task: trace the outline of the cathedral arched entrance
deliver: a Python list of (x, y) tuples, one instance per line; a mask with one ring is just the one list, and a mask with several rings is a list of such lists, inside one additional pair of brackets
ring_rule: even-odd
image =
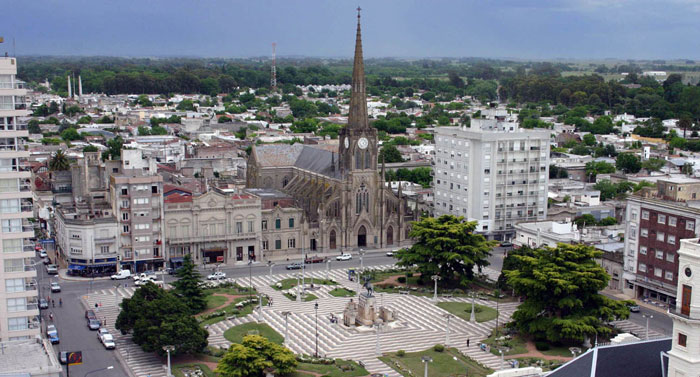
[(329, 238), (329, 246), (331, 250), (333, 250), (337, 248), (336, 243), (336, 232), (333, 228), (333, 230), (331, 230)]
[(393, 228), (394, 227), (390, 226), (387, 228), (386, 235), (386, 244), (389, 245), (393, 245)]
[(357, 238), (357, 246), (360, 247), (366, 247), (367, 245), (367, 233), (366, 229), (364, 225), (363, 225), (359, 228)]

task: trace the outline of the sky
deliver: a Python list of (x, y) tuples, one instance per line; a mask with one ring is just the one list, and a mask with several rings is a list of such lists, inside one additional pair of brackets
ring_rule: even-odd
[(277, 56), (351, 57), (353, 52), (357, 6), (361, 5), (364, 57), (479, 57), (533, 59), (700, 59), (700, 0), (324, 0), (0, 0), (0, 7), (5, 15), (0, 25), (0, 36), (4, 36), (6, 42), (0, 45), (0, 52), (8, 51), (17, 55), (54, 55), (154, 57), (159, 56), (244, 57), (270, 56), (272, 42), (277, 42)]

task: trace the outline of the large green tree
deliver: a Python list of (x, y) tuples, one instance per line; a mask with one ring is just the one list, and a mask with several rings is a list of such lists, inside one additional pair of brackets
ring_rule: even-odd
[(162, 356), (165, 352), (162, 346), (171, 345), (175, 347), (174, 354), (190, 354), (201, 352), (207, 345), (208, 332), (202, 328), (191, 314), (191, 310), (180, 298), (149, 282), (135, 291), (131, 298), (125, 298), (121, 305), (122, 309), (115, 323), (116, 328), (124, 333), (133, 332), (133, 341), (145, 351), (150, 352), (156, 352)]
[(617, 157), (616, 161), (616, 165), (617, 169), (621, 170), (628, 174), (631, 173), (636, 173), (640, 171), (642, 167), (641, 161), (640, 161), (639, 157), (632, 153), (620, 153)]
[(531, 335), (536, 339), (545, 339), (552, 342), (581, 342), (587, 337), (598, 335), (604, 338), (609, 337), (614, 332), (605, 322), (628, 318), (629, 312), (625, 301), (616, 301), (598, 293), (606, 287), (610, 277), (594, 260), (603, 254), (591, 246), (559, 244), (556, 248), (547, 247), (535, 250), (533, 255), (515, 255), (518, 261), (517, 269), (506, 272), (508, 283), (518, 295), (524, 297), (524, 301), (513, 314), (513, 325), (522, 332)]
[(379, 161), (383, 161), (387, 163), (403, 162), (404, 161), (399, 150), (395, 146), (391, 145), (386, 145), (381, 148), (379, 155)]
[(217, 366), (215, 371), (221, 377), (258, 377), (263, 375), (263, 371), (267, 368), (271, 368), (275, 370), (275, 375), (286, 375), (294, 372), (297, 362), (293, 353), (285, 347), (272, 342), (262, 336), (256, 335), (248, 335), (243, 338), (242, 344), (232, 344)]
[(591, 161), (585, 164), (585, 171), (590, 181), (595, 181), (596, 176), (599, 174), (605, 174), (614, 173), (616, 169), (614, 165), (603, 161)]
[(59, 149), (55, 152), (53, 156), (49, 162), (49, 170), (54, 171), (64, 171), (70, 169), (70, 162), (64, 152), (64, 151)]
[(205, 294), (201, 286), (201, 276), (191, 259), (191, 257), (188, 253), (184, 258), (183, 264), (177, 272), (178, 280), (173, 283), (175, 288), (173, 292), (176, 295), (190, 308), (193, 314), (200, 312), (206, 308), (206, 303)]
[(465, 222), (463, 217), (458, 217), (451, 215), (444, 215), (437, 218), (431, 217), (425, 217), (413, 223), (409, 236), (415, 241), (412, 247), (400, 251), (395, 254), (398, 260), (397, 265), (405, 267), (411, 267), (415, 265), (425, 278), (436, 274), (440, 275), (445, 282), (457, 281), (461, 284), (467, 284), (473, 277), (473, 269), (475, 265), (480, 269), (490, 264), (487, 259), (492, 249), (498, 243), (494, 241), (487, 241), (485, 237), (474, 233), (477, 222)]

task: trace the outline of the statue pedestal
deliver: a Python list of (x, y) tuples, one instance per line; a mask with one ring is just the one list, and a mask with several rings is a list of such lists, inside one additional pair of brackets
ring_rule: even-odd
[(359, 295), (358, 310), (356, 321), (359, 325), (370, 326), (374, 324), (375, 320), (378, 316), (378, 313), (376, 309), (376, 298), (367, 294), (368, 293), (363, 293)]

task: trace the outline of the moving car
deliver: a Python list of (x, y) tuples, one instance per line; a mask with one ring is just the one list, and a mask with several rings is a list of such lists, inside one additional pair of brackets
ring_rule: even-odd
[(56, 344), (60, 343), (60, 338), (59, 340), (58, 332), (55, 326), (56, 325), (48, 325), (46, 331), (47, 336), (52, 344)]
[(51, 259), (49, 257), (46, 257), (43, 259), (43, 263), (46, 265), (51, 264)]
[(67, 362), (67, 358), (68, 352), (66, 351), (61, 351), (59, 354), (59, 361), (60, 363), (65, 365)]
[(147, 277), (135, 278), (134, 281), (134, 285), (139, 286), (143, 285), (149, 282), (156, 284), (162, 283), (154, 276), (145, 276)]
[(39, 309), (48, 309), (49, 307), (48, 301), (47, 300), (42, 298), (42, 299), (39, 300)]
[(40, 249), (40, 254), (39, 254), (41, 258), (44, 258), (48, 256), (47, 252), (43, 249), (41, 251)]
[(46, 268), (47, 274), (51, 275), (55, 275), (58, 274), (58, 266), (54, 264), (48, 264)]
[(126, 269), (120, 271), (116, 274), (110, 276), (112, 277), (109, 277), (113, 280), (120, 280), (129, 278), (131, 275), (131, 271)]
[(51, 285), (51, 292), (57, 293), (55, 292), (61, 292), (61, 288), (58, 282), (52, 282)]
[(508, 241), (505, 241), (500, 244), (501, 247), (508, 248), (513, 247), (513, 243)]
[(227, 274), (221, 271), (217, 271), (207, 276), (207, 279), (210, 280), (214, 280), (225, 279)]
[(107, 349), (115, 349), (116, 347), (115, 341), (113, 336), (108, 333), (98, 337), (100, 341), (104, 346)]
[(86, 310), (85, 314), (85, 318), (88, 319), (95, 319), (97, 318), (95, 312), (92, 310)]
[(399, 251), (401, 249), (394, 249), (392, 250), (387, 252), (386, 255), (386, 256), (393, 257), (395, 253)]
[(183, 267), (181, 266), (180, 266), (173, 268), (169, 268), (167, 269), (167, 273), (170, 275), (176, 275), (178, 271)]
[(340, 261), (344, 261), (351, 260), (352, 258), (351, 254), (344, 253), (339, 256), (336, 257), (336, 260)]
[(325, 260), (325, 258), (317, 256), (313, 256), (315, 257), (308, 257), (305, 259), (305, 263), (307, 264), (316, 263), (323, 263)]
[(303, 263), (297, 262), (289, 264), (286, 267), (287, 270), (293, 270), (302, 269), (303, 265), (301, 264)]
[(100, 321), (97, 319), (88, 319), (87, 321), (87, 325), (90, 330), (98, 330), (101, 326), (101, 321)]
[(640, 307), (637, 305), (629, 305), (628, 307), (630, 311), (635, 313), (640, 312)]

